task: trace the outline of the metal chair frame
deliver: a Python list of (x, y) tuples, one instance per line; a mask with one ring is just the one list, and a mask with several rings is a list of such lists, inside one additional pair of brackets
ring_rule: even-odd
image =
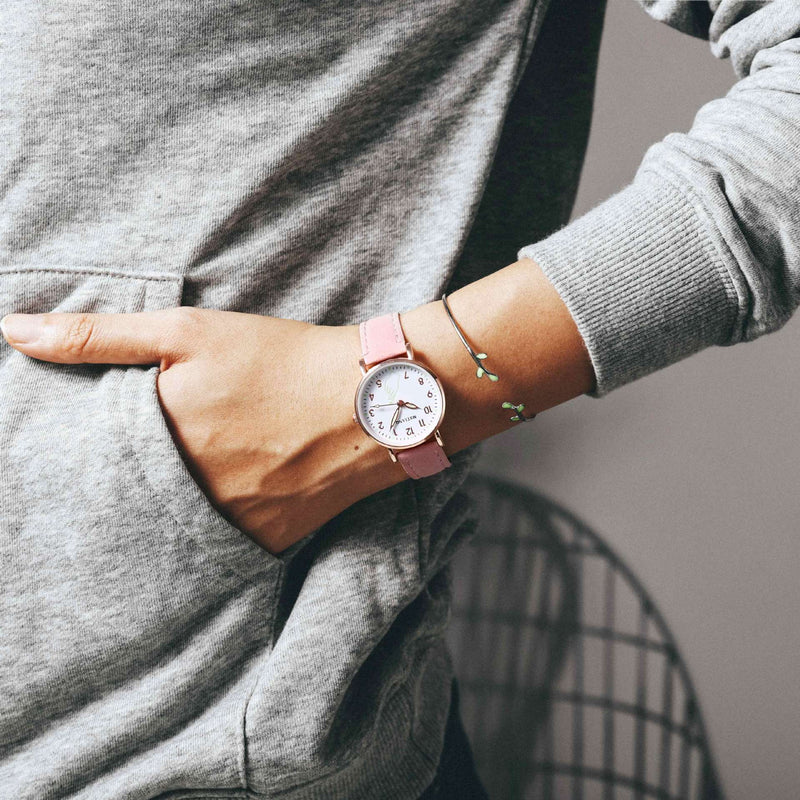
[(701, 711), (685, 662), (665, 621), (641, 583), (614, 551), (582, 521), (549, 499), (528, 489), (485, 476), (470, 476), (463, 490), (474, 504), (478, 520), (475, 535), (461, 547), (450, 566), (453, 608), (447, 636), (460, 685), (462, 715), (480, 774), (493, 800), (572, 798), (687, 800), (720, 800), (723, 796)]

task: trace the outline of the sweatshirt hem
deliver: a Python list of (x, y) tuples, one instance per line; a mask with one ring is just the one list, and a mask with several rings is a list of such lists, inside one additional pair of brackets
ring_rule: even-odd
[(397, 691), (397, 697), (402, 700), (403, 715), (409, 729), (402, 758), (393, 758), (400, 750), (394, 725), (379, 733), (374, 746), (339, 770), (317, 781), (307, 782), (285, 789), (256, 789), (251, 786), (246, 797), (255, 800), (336, 800), (373, 800), (380, 797), (390, 797), (394, 800), (416, 800), (432, 782), (438, 765), (416, 740), (411, 729), (414, 712), (412, 699), (405, 685)]

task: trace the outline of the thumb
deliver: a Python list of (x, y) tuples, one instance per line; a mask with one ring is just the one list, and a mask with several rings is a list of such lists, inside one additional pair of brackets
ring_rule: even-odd
[[(10, 314), (0, 319), (0, 331), (11, 346), (29, 356), (46, 361), (69, 364), (86, 363), (122, 364), (154, 364), (178, 361), (188, 356), (189, 342), (196, 343), (197, 335), (196, 321), (202, 319), (202, 314), (195, 314), (196, 309), (177, 308), (157, 311), (113, 314), (103, 313), (80, 313)], [(192, 317), (192, 335), (187, 334), (187, 320)]]

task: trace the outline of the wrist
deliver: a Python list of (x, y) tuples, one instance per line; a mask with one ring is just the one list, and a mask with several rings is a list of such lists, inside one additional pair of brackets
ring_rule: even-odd
[(459, 338), (440, 299), (402, 314), (404, 330), (418, 357), (440, 377), (447, 397), (447, 412), (441, 428), (446, 450), (450, 454), (520, 424), (510, 419), (515, 413), (503, 408), (503, 402), (524, 405), (526, 417), (535, 414), (589, 391), (595, 382), (590, 360), (571, 315), (555, 289), (535, 262), (526, 257), (447, 296), (456, 320), (475, 351), (488, 353), (485, 365), (500, 376), (497, 382), (477, 378), (475, 362)]
[(444, 388), (447, 410), (440, 429), (446, 453), (452, 454), (490, 435), (483, 427), (481, 414), (472, 415), (476, 411), (474, 400), (469, 396), (475, 388), (464, 377), (474, 376), (475, 369), (470, 357), (455, 333), (444, 311), (441, 301), (437, 300), (420, 306), (400, 315), (407, 338), (414, 348), (415, 356), (438, 376)]
[(311, 352), (315, 354), (315, 365), (323, 365), (324, 383), (319, 396), (331, 399), (325, 421), (325, 430), (315, 443), (320, 455), (330, 466), (330, 478), (333, 491), (339, 493), (344, 507), (362, 498), (400, 482), (407, 477), (401, 466), (391, 461), (387, 450), (366, 434), (354, 420), (354, 394), (362, 376), (358, 361), (361, 357), (361, 346), (358, 325), (340, 326), (312, 326), (308, 331), (312, 339)]
[[(466, 447), (519, 424), (507, 406), (523, 404), (527, 417), (591, 390), (594, 379), (591, 363), (574, 321), (557, 292), (536, 263), (526, 257), (447, 296), (456, 320), (475, 351), (488, 353), (485, 365), (499, 377), (497, 381), (479, 378), (471, 355), (462, 343), (440, 299), (400, 314), (403, 332), (417, 359), (440, 379), (446, 402), (446, 412), (439, 426), (446, 455), (452, 455)], [(330, 364), (326, 378), (333, 382), (322, 395), (337, 398), (330, 420), (334, 453), (330, 456), (344, 493), (357, 499), (404, 480), (403, 468), (390, 460), (387, 450), (353, 422), (353, 396), (362, 376), (357, 363), (362, 354), (358, 325), (314, 328), (314, 335), (323, 338), (330, 356), (316, 363)]]

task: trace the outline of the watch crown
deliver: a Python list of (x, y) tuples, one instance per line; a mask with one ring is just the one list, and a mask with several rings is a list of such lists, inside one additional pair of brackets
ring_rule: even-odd
[(353, 422), (356, 423), (357, 423), (357, 418), (355, 412), (352, 415)]

